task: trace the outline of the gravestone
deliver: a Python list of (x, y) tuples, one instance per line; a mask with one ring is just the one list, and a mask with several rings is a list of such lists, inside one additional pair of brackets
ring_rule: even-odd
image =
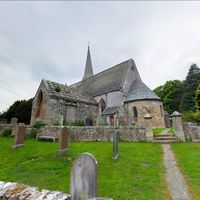
[(171, 116), (172, 118), (172, 125), (174, 129), (175, 133), (175, 134), (178, 138), (180, 141), (185, 141), (185, 135), (183, 130), (183, 126), (182, 122), (181, 115), (179, 112), (175, 111), (176, 112), (173, 112)]
[(13, 118), (15, 117), (11, 118), (11, 120), (10, 124), (15, 126), (16, 124), (17, 126), (18, 118)]
[(13, 125), (12, 130), (11, 136), (14, 136), (15, 135), (17, 130), (17, 126), (18, 118), (11, 118), (11, 120), (10, 124)]
[(59, 148), (57, 152), (57, 155), (63, 155), (66, 150), (67, 152), (68, 147), (67, 149), (68, 143), (67, 145), (68, 141), (68, 136), (67, 129), (68, 128), (65, 127), (61, 128), (61, 129), (59, 137)]
[(61, 128), (62, 128), (64, 120), (63, 119), (63, 115), (60, 115), (59, 118), (59, 124)]
[(24, 139), (26, 127), (24, 124), (18, 124), (16, 130), (14, 141), (14, 145), (13, 143), (12, 148), (14, 148), (14, 149), (18, 147), (20, 147), (24, 145)]
[(113, 159), (116, 160), (118, 159), (118, 154), (119, 156), (118, 151), (119, 136), (119, 130), (115, 130), (114, 134), (113, 135)]
[(73, 166), (71, 171), (70, 180), (70, 193), (72, 197), (72, 199), (70, 200), (87, 200), (88, 198), (92, 198), (96, 197), (97, 191), (97, 162), (94, 156), (88, 153), (83, 153), (74, 161)]

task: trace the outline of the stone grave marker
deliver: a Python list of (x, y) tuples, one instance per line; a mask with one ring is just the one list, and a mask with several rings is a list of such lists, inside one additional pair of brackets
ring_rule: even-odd
[(13, 143), (12, 148), (14, 148), (14, 149), (18, 147), (20, 147), (24, 145), (24, 139), (26, 127), (24, 124), (18, 124), (16, 130), (16, 132), (14, 140), (14, 145)]
[(119, 136), (119, 130), (115, 130), (114, 134), (113, 135), (113, 159), (116, 160), (118, 159), (119, 153), (118, 155), (118, 150)]
[(152, 128), (150, 124), (152, 117), (150, 114), (145, 114), (144, 117), (145, 122), (146, 136), (146, 141), (148, 142), (152, 142), (153, 140), (153, 135)]
[(11, 117), (11, 121), (10, 124), (13, 125), (17, 125), (18, 119), (18, 118), (13, 117), (12, 119)]
[(70, 200), (87, 200), (88, 198), (92, 198), (96, 197), (97, 191), (97, 162), (94, 156), (88, 153), (83, 153), (74, 161), (73, 166), (71, 171), (70, 180), (70, 193), (72, 197), (72, 199)]
[(68, 136), (67, 129), (68, 128), (65, 127), (61, 128), (61, 129), (59, 137), (59, 148), (57, 152), (57, 155), (63, 155), (66, 150), (67, 152), (68, 147), (67, 149), (68, 143)]

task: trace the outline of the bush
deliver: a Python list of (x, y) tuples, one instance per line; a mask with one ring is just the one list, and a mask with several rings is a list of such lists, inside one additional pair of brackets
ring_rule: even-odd
[(47, 126), (49, 124), (47, 122), (39, 118), (37, 118), (33, 124), (33, 127), (37, 129), (43, 126)]
[(84, 126), (84, 121), (80, 119), (78, 119), (73, 122), (65, 122), (64, 125), (67, 126)]
[(26, 137), (27, 139), (34, 138), (35, 139), (37, 135), (37, 131), (36, 128), (32, 128), (27, 134)]
[(10, 137), (12, 133), (12, 129), (10, 128), (4, 128), (2, 134), (2, 136), (6, 137)]
[(159, 134), (165, 129), (163, 128), (153, 128), (152, 132), (153, 130), (153, 134)]
[(186, 112), (182, 114), (182, 117), (183, 121), (188, 122), (195, 122), (200, 123), (200, 111), (196, 111), (198, 112)]

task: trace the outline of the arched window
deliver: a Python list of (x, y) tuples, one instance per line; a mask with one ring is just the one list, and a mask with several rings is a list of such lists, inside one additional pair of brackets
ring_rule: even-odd
[(161, 104), (160, 106), (160, 111), (162, 117), (163, 115), (163, 108)]
[(40, 91), (37, 98), (37, 103), (36, 114), (36, 118), (41, 117), (39, 118), (43, 118), (42, 114), (43, 116), (43, 94), (41, 90)]
[(101, 115), (104, 110), (105, 110), (106, 106), (104, 99), (101, 99), (99, 102), (99, 115)]
[(138, 114), (137, 107), (135, 105), (132, 109), (133, 113), (133, 117), (136, 118), (138, 118)]

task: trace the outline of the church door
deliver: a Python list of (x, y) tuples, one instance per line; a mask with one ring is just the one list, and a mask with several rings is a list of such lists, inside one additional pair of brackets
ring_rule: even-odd
[(114, 126), (114, 116), (110, 116), (110, 126)]

